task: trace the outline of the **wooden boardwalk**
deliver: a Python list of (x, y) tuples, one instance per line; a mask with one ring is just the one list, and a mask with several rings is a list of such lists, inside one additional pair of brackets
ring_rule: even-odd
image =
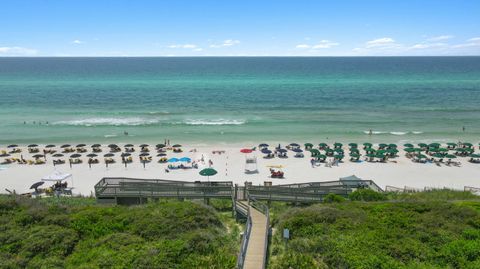
[(251, 220), (252, 224), (250, 235), (248, 241), (247, 249), (243, 268), (248, 269), (260, 269), (265, 268), (266, 252), (266, 246), (268, 238), (268, 223), (267, 216), (247, 203), (246, 201), (242, 201), (243, 204), (249, 207)]

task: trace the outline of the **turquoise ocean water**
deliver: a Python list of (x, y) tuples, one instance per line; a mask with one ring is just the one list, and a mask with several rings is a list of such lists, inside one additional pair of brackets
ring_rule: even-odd
[[(376, 142), (468, 140), (474, 142), (480, 141), (480, 57), (412, 57), (266, 58), (214, 58), (0, 58), (0, 144), (19, 143), (82, 142), (163, 142), (165, 137), (177, 141), (205, 143), (260, 141), (309, 141), (317, 143), (327, 141), (372, 141)], [(367, 135), (370, 129), (374, 135)]]

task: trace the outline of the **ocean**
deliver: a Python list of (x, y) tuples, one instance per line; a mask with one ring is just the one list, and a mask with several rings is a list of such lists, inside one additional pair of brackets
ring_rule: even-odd
[(299, 142), (373, 142), (468, 141), (477, 143), (480, 139), (480, 57), (199, 57), (165, 57), (161, 58), (0, 58), (0, 144), (57, 143), (162, 142), (167, 139), (184, 143), (208, 144), (274, 141)]

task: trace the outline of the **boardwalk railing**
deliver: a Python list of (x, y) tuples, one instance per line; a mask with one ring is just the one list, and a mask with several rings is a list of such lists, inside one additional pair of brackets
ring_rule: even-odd
[(249, 207), (246, 208), (247, 212), (247, 219), (245, 229), (243, 233), (242, 239), (241, 242), (241, 246), (237, 259), (237, 268), (242, 269), (244, 265), (245, 259), (246, 254), (252, 226), (252, 222), (250, 214), (250, 210)]
[(369, 188), (379, 191), (384, 191), (372, 181), (366, 180), (346, 180), (277, 185), (271, 186), (257, 186), (247, 185), (243, 187), (234, 186), (231, 181), (217, 181), (211, 182), (199, 181), (191, 182), (154, 179), (142, 179), (118, 177), (110, 177), (108, 178), (102, 178), (95, 186), (95, 194), (99, 202), (133, 203), (142, 202), (148, 198), (206, 199), (213, 198), (230, 199), (234, 200), (243, 198), (236, 195), (264, 201), (307, 202), (321, 202), (325, 196), (331, 193), (346, 196), (357, 188)]
[(480, 194), (480, 188), (476, 187), (466, 186), (464, 186), (464, 191), (468, 191), (473, 193), (476, 194)]
[(135, 198), (173, 198), (184, 199), (231, 198), (233, 194), (233, 185), (231, 181), (205, 182), (191, 182), (149, 179), (121, 178), (104, 178), (95, 185), (95, 192), (97, 199), (108, 199)]

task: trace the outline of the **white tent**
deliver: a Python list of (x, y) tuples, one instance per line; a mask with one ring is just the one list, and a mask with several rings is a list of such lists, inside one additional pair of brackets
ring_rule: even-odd
[(42, 181), (62, 181), (72, 177), (72, 174), (65, 173), (58, 171), (54, 171), (53, 173), (47, 176), (42, 177)]

